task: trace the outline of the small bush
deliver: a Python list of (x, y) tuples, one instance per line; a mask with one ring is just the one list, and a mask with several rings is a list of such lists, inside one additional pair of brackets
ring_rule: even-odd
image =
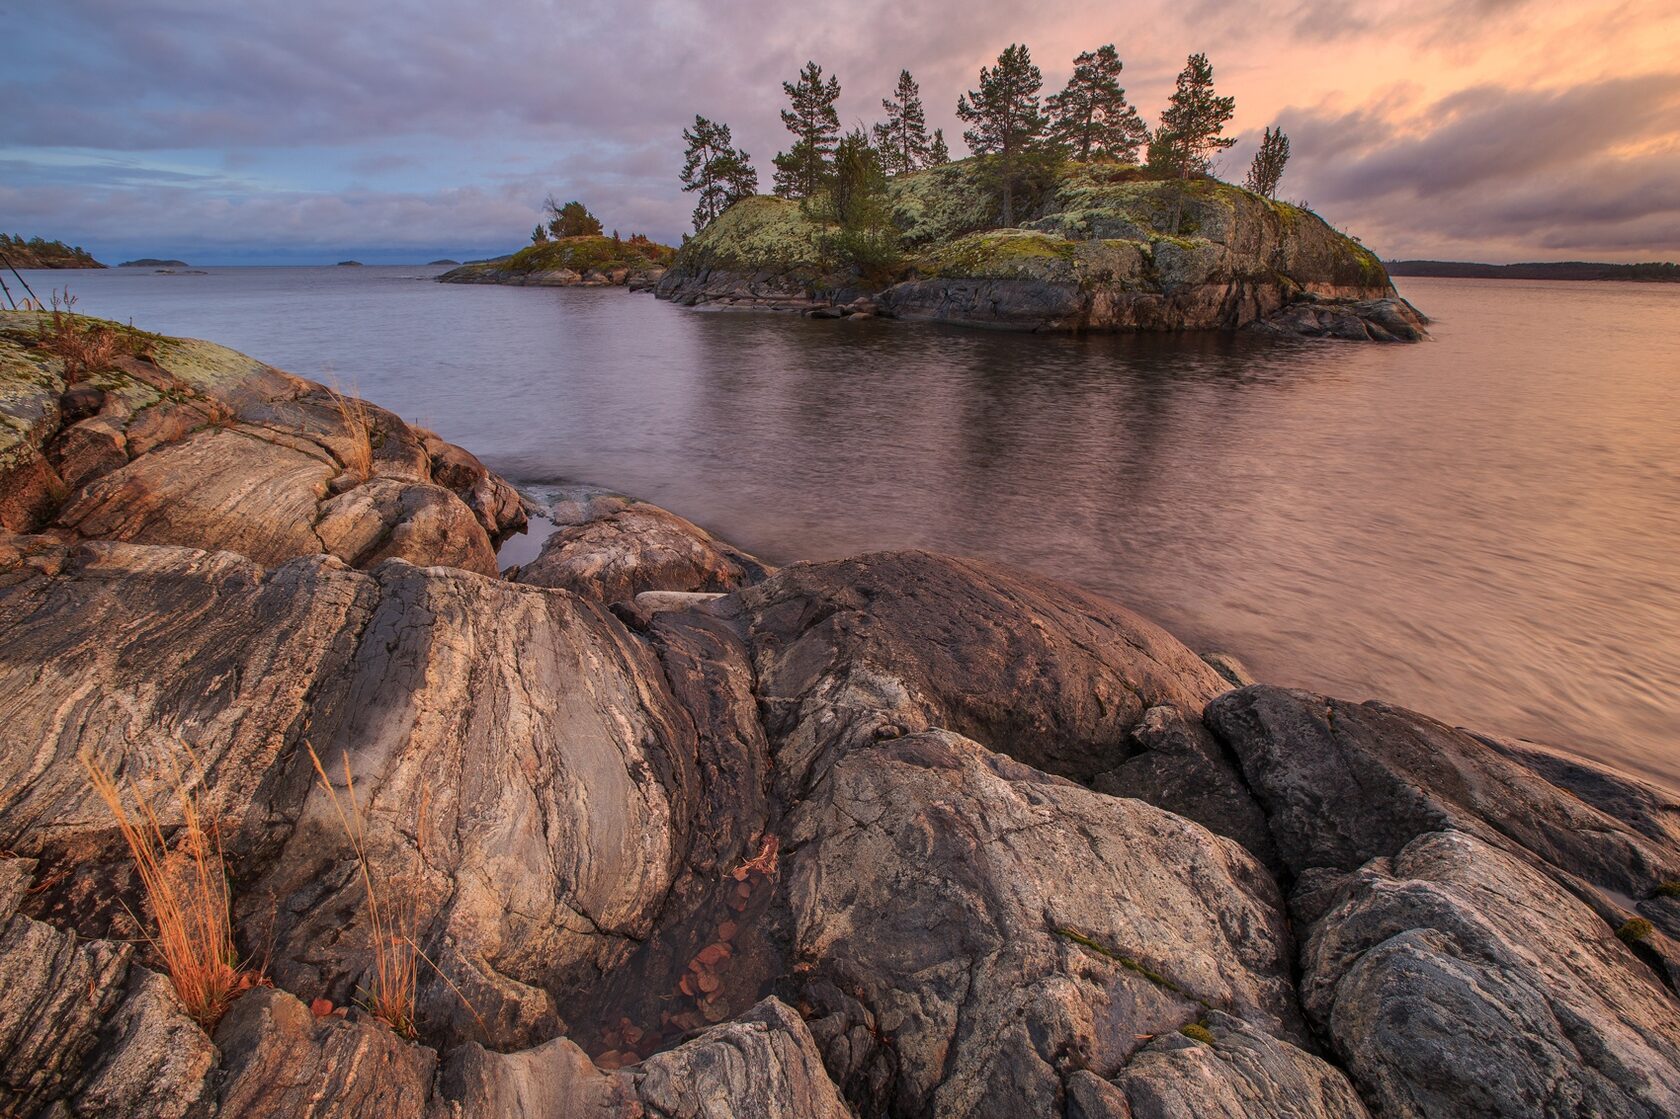
[(229, 889), (217, 821), (207, 815), (187, 773), (177, 772), (175, 786), (183, 821), (172, 851), (157, 815), (150, 805), (142, 804), (132, 816), (112, 775), (86, 754), (82, 760), (94, 790), (110, 810), (131, 853), (157, 929), (147, 937), (165, 967), (188, 1013), (206, 1030), (211, 1029), (239, 993), (262, 981), (259, 973), (242, 969), (232, 937)]
[(62, 294), (56, 291), (52, 295), (50, 316), (42, 345), (62, 361), (66, 384), (76, 384), (87, 376), (110, 368), (125, 342), (119, 330), (111, 324), (94, 319), (84, 319), (72, 312), (77, 299), (67, 291)]
[(1214, 1036), (1206, 1027), (1198, 1023), (1191, 1023), (1180, 1028), (1178, 1032), (1187, 1037), (1202, 1044), (1213, 1045), (1215, 1041)]
[(1680, 897), (1680, 881), (1674, 881), (1665, 881), (1658, 885), (1655, 891), (1656, 896), (1669, 898)]
[(1630, 946), (1649, 938), (1655, 930), (1651, 922), (1643, 918), (1631, 918), (1623, 923), (1616, 933), (1618, 938)]

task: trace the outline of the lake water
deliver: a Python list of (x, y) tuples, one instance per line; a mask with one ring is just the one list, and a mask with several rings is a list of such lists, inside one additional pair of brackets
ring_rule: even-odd
[(1401, 290), (1436, 320), (1434, 341), (1408, 347), (1237, 338), (1029, 337), (873, 321), (856, 323), (683, 309), (619, 290), (545, 290), (432, 284), (438, 268), (223, 269), (173, 277), (135, 270), (28, 274), (39, 292), (69, 282), (84, 311), (231, 345), (293, 372), (356, 391), (462, 444), (537, 496), (565, 483), (599, 483), (665, 505), (773, 562), (915, 546), (996, 559), (1091, 587), (1154, 617), (1196, 648), (1232, 651), (1263, 679), (1353, 698), (1378, 697), (1484, 730), (1547, 741), (1680, 788), (1680, 286), (1404, 279)]

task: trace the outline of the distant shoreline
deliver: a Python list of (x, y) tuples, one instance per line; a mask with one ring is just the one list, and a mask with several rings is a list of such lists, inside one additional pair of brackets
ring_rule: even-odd
[(1680, 264), (1670, 263), (1621, 264), (1586, 262), (1541, 262), (1500, 265), (1480, 263), (1421, 260), (1384, 262), (1390, 276), (1409, 277), (1541, 280), (1612, 280), (1642, 282), (1680, 282)]

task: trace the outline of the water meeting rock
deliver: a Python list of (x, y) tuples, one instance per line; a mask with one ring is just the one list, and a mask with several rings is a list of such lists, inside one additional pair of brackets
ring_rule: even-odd
[[(381, 439), (369, 462), (331, 394), (222, 349), (163, 339), (69, 385), (34, 316), (0, 316), (0, 470), (6, 471), (0, 551), (0, 1111), (30, 1117), (239, 1115), (443, 1119), (504, 1115), (874, 1117), (1651, 1116), (1680, 1111), (1680, 800), (1555, 750), (1452, 727), (1412, 711), (1233, 680), (1134, 612), (1075, 589), (975, 561), (910, 551), (770, 569), (669, 512), (614, 497), (563, 509), (543, 557), (505, 579), (494, 575), (493, 545), (523, 517), (518, 495), (468, 453), (367, 406)], [(95, 759), (175, 833), (183, 774), (216, 824), (231, 881), (236, 942), (267, 977), (206, 1028), (188, 1016), (144, 931), (155, 917), (82, 760)], [(367, 881), (396, 899), (420, 951), (412, 1038), (372, 1013), (366, 995), (376, 968)], [(353, 789), (368, 877), (339, 815)]]

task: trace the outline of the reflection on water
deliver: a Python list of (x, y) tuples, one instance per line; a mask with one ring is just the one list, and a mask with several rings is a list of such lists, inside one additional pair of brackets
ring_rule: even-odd
[(604, 484), (668, 506), (774, 561), (914, 545), (992, 558), (1090, 586), (1152, 615), (1195, 646), (1232, 650), (1264, 678), (1352, 697), (1379, 697), (1494, 731), (1549, 740), (1680, 786), (1680, 307), (1680, 288), (1649, 285), (1406, 280), (1405, 291), (1438, 319), (1435, 342), (1407, 348), (1283, 342), (1237, 337), (1065, 339), (680, 309), (622, 292), (438, 286), (420, 281), (427, 269), (223, 270), (201, 277), (78, 273), (81, 308), (224, 342), (307, 376), (335, 379), (477, 451), (488, 463), (536, 489), (566, 481)]

